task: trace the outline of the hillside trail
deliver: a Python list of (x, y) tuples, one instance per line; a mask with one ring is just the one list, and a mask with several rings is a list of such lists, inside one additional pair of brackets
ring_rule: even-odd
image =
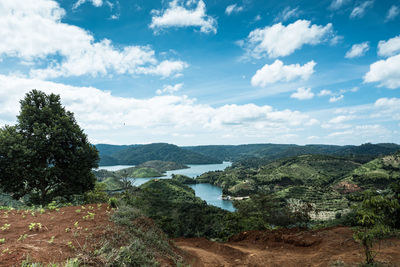
[[(182, 238), (174, 239), (175, 245), (193, 257), (190, 263), (192, 267), (224, 266), (294, 266), (298, 267), (303, 266), (356, 266), (363, 261), (363, 252), (359, 244), (354, 241), (352, 237), (353, 233), (351, 229), (346, 227), (337, 227), (313, 231), (303, 231), (295, 229), (286, 229), (275, 231), (251, 231), (242, 233), (231, 238), (228, 242), (224, 243), (213, 242), (203, 238)], [(388, 239), (383, 241), (374, 249), (378, 251), (377, 261), (392, 266), (400, 266), (400, 239)]]

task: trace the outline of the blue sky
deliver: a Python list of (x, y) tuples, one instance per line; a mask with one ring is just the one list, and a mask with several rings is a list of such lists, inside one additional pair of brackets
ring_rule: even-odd
[(77, 120), (93, 143), (129, 144), (138, 143), (167, 142), (181, 145), (263, 143), (292, 143), (359, 144), (367, 142), (400, 142), (400, 1), (353, 0), (301, 1), (275, 1), (157, 0), (151, 1), (137, 0), (5, 0), (0, 2), (1, 41), (0, 52), (0, 126), (14, 123), (19, 109), (18, 100), (32, 88), (60, 94), (65, 107), (74, 112)]

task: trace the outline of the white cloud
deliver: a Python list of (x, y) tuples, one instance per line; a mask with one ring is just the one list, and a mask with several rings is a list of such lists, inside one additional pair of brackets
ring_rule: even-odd
[(372, 124), (368, 125), (359, 125), (352, 127), (352, 129), (339, 132), (334, 132), (328, 135), (328, 137), (333, 137), (337, 138), (342, 137), (347, 139), (351, 139), (358, 140), (361, 138), (364, 142), (371, 142), (371, 139), (381, 138), (382, 137), (387, 136), (391, 134), (389, 130), (388, 130), (384, 127), (378, 124)]
[(297, 18), (300, 14), (301, 13), (298, 7), (294, 8), (286, 7), (275, 19), (275, 21), (286, 21), (292, 18)]
[(162, 11), (154, 10), (152, 11), (153, 15), (151, 24), (148, 26), (156, 32), (160, 29), (164, 28), (173, 27), (200, 27), (200, 31), (204, 33), (216, 33), (217, 31), (216, 26), (217, 22), (214, 18), (206, 14), (206, 8), (205, 4), (203, 0), (199, 0), (194, 8), (190, 8), (191, 6), (195, 4), (195, 1), (188, 1), (186, 6), (190, 5), (189, 9), (185, 8), (184, 2), (178, 0), (174, 0), (169, 3), (168, 8)]
[(298, 88), (297, 91), (290, 96), (291, 98), (295, 98), (301, 100), (312, 99), (314, 97), (314, 93), (311, 90), (311, 88)]
[(95, 7), (99, 7), (103, 5), (103, 1), (101, 0), (78, 0), (73, 6), (72, 8), (75, 9), (82, 5), (83, 4), (87, 2), (91, 2)]
[(274, 60), (276, 61), (270, 65), (266, 64), (260, 69), (256, 73), (251, 80), (251, 85), (256, 86), (265, 87), (266, 85), (271, 84), (278, 82), (286, 82), (294, 80), (300, 78), (306, 81), (314, 72), (314, 68), (316, 64), (314, 61), (310, 61), (302, 66), (298, 64), (284, 65), (282, 61), (278, 60)]
[(224, 105), (216, 108), (206, 104), (198, 104), (195, 100), (185, 96), (165, 95), (142, 99), (130, 97), (120, 97), (114, 96), (109, 92), (90, 87), (76, 87), (54, 82), (0, 75), (0, 122), (13, 122), (19, 111), (19, 100), (23, 98), (25, 93), (34, 88), (49, 93), (61, 94), (62, 103), (69, 110), (74, 112), (78, 122), (86, 131), (91, 139), (98, 140), (106, 139), (114, 143), (135, 143), (167, 140), (165, 141), (173, 142), (172, 133), (189, 136), (193, 134), (192, 144), (199, 142), (202, 137), (205, 143), (215, 139), (221, 142), (220, 136), (227, 134), (242, 136), (246, 134), (259, 133), (264, 140), (275, 136), (279, 133), (284, 134), (294, 134), (297, 128), (315, 123), (315, 119), (304, 113), (287, 109), (283, 110), (277, 110), (270, 106), (250, 104), (240, 105)]
[(281, 57), (290, 55), (296, 50), (301, 48), (304, 44), (316, 45), (326, 40), (333, 35), (332, 24), (328, 24), (325, 26), (315, 25), (311, 25), (311, 22), (306, 20), (297, 20), (297, 21), (286, 26), (279, 23), (263, 28), (256, 29), (250, 32), (246, 41), (243, 43), (246, 49), (247, 55), (256, 58), (261, 58), (267, 55), (271, 58)]
[(385, 21), (389, 21), (395, 19), (400, 13), (400, 8), (398, 6), (394, 5), (392, 5), (390, 9), (389, 9), (387, 14), (386, 17)]
[[(43, 78), (53, 78), (61, 76), (104, 75), (111, 73), (126, 74), (134, 74), (149, 73), (163, 76), (172, 75), (182, 70), (186, 63), (179, 61), (167, 61), (170, 66), (174, 62), (175, 69), (170, 71), (161, 71), (162, 65), (168, 64), (164, 62), (159, 63), (155, 55), (155, 51), (148, 46), (132, 46), (118, 47), (112, 44), (110, 40), (105, 39), (97, 42), (93, 35), (81, 28), (60, 22), (66, 13), (54, 0), (5, 0), (0, 3), (0, 25), (9, 25), (0, 29), (0, 57), (16, 57), (28, 62), (35, 63), (44, 69), (31, 69), (31, 75)], [(53, 57), (61, 57), (59, 61)]]
[(233, 4), (228, 6), (227, 5), (225, 12), (228, 16), (232, 14), (233, 13), (238, 13), (242, 11), (243, 11), (243, 7), (241, 6), (236, 5), (238, 4)]
[(322, 90), (318, 93), (318, 96), (328, 96), (333, 95), (332, 91), (324, 89)]
[(344, 97), (344, 95), (340, 95), (338, 96), (334, 96), (330, 97), (329, 102), (332, 103), (342, 100)]
[(149, 74), (159, 75), (163, 77), (168, 77), (174, 74), (178, 75), (179, 77), (181, 71), (189, 66), (188, 64), (182, 61), (173, 61), (165, 60), (159, 63), (159, 64), (152, 67), (142, 67), (138, 68), (138, 73)]
[(376, 117), (381, 117), (387, 119), (400, 120), (400, 98), (380, 98), (374, 103), (374, 107), (375, 107), (379, 110), (373, 114)]
[(329, 43), (330, 43), (331, 47), (332, 46), (338, 45), (337, 44), (342, 42), (344, 38), (345, 37), (337, 35), (335, 36), (331, 39)]
[(394, 37), (386, 41), (379, 41), (378, 46), (378, 55), (381, 56), (385, 56), (385, 57), (394, 55), (398, 53), (400, 53), (400, 35), (395, 37)]
[(159, 95), (163, 94), (164, 93), (173, 94), (173, 93), (178, 91), (183, 87), (183, 83), (177, 83), (179, 84), (171, 85), (166, 85), (162, 88), (164, 89), (159, 89), (155, 92)]
[(357, 117), (350, 115), (351, 116), (341, 115), (339, 116), (338, 116), (334, 118), (332, 118), (329, 122), (329, 123), (336, 124), (343, 123), (343, 122), (355, 119)]
[(329, 9), (333, 10), (337, 10), (341, 8), (344, 4), (345, 5), (351, 1), (352, 0), (332, 0), (331, 5), (330, 4)]
[(372, 7), (374, 2), (373, 0), (369, 1), (366, 1), (355, 7), (352, 11), (350, 15), (350, 18), (361, 18), (363, 17), (365, 13), (367, 8)]
[(364, 55), (369, 49), (369, 42), (365, 42), (358, 44), (354, 44), (350, 50), (345, 54), (345, 58), (351, 58), (360, 57)]
[(364, 77), (364, 82), (368, 83), (373, 82), (379, 82), (379, 87), (384, 86), (391, 89), (395, 89), (400, 87), (400, 54), (390, 57), (385, 60), (380, 60), (370, 65), (369, 71)]

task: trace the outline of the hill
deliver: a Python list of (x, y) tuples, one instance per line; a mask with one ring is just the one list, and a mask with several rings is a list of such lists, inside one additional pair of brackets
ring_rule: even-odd
[(290, 186), (324, 186), (329, 184), (360, 166), (361, 164), (346, 158), (322, 155), (303, 155), (299, 156), (281, 159), (253, 168), (241, 165), (232, 166), (224, 171), (206, 173), (197, 178), (197, 182), (207, 182), (222, 187), (225, 194), (242, 196), (257, 193), (275, 191)]
[(151, 160), (155, 160), (172, 161), (187, 164), (198, 164), (219, 163), (223, 161), (230, 161), (235, 162), (252, 158), (262, 159), (263, 163), (270, 162), (277, 159), (307, 154), (322, 155), (344, 156), (352, 158), (362, 163), (365, 163), (379, 156), (388, 155), (400, 150), (400, 145), (388, 143), (374, 144), (369, 143), (358, 146), (348, 145), (349, 146), (326, 145), (305, 145), (303, 146), (291, 144), (255, 144), (233, 145), (184, 146), (180, 147), (171, 144), (159, 143), (144, 145), (115, 145), (99, 144), (95, 146), (99, 150), (100, 156), (100, 166), (119, 165), (134, 165)]
[(137, 145), (125, 146), (121, 148), (114, 146), (96, 146), (100, 153), (100, 157), (101, 159), (99, 165), (104, 166), (112, 163), (112, 165), (137, 165), (145, 162), (154, 160), (167, 161), (171, 161), (183, 164), (211, 164), (222, 163), (222, 161), (209, 156), (181, 148), (175, 145), (163, 143), (152, 143), (154, 144), (142, 145)]
[(400, 145), (388, 143), (374, 144), (367, 143), (359, 146), (347, 145), (349, 146), (325, 145), (303, 145), (305, 146), (290, 144), (264, 144), (232, 145), (194, 146), (181, 147), (198, 153), (199, 153), (211, 156), (223, 161), (237, 161), (243, 159), (254, 157), (259, 158), (263, 158), (264, 162), (271, 161), (276, 159), (289, 157), (306, 154), (331, 155), (352, 157), (361, 160), (365, 163), (379, 156), (391, 154), (399, 150), (400, 150)]
[(361, 166), (353, 171), (341, 180), (337, 185), (354, 185), (359, 188), (364, 189), (384, 189), (388, 187), (388, 185), (400, 179), (400, 152), (394, 154), (378, 158), (371, 161)]

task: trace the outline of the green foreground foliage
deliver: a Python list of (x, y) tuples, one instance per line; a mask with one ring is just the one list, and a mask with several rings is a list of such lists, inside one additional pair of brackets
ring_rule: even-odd
[(365, 261), (366, 264), (372, 264), (377, 253), (372, 250), (373, 245), (379, 240), (389, 236), (393, 231), (399, 218), (395, 216), (400, 210), (399, 200), (394, 197), (387, 196), (375, 195), (370, 191), (365, 191), (362, 202), (354, 208), (357, 226), (355, 227), (354, 239), (360, 243), (364, 247)]

